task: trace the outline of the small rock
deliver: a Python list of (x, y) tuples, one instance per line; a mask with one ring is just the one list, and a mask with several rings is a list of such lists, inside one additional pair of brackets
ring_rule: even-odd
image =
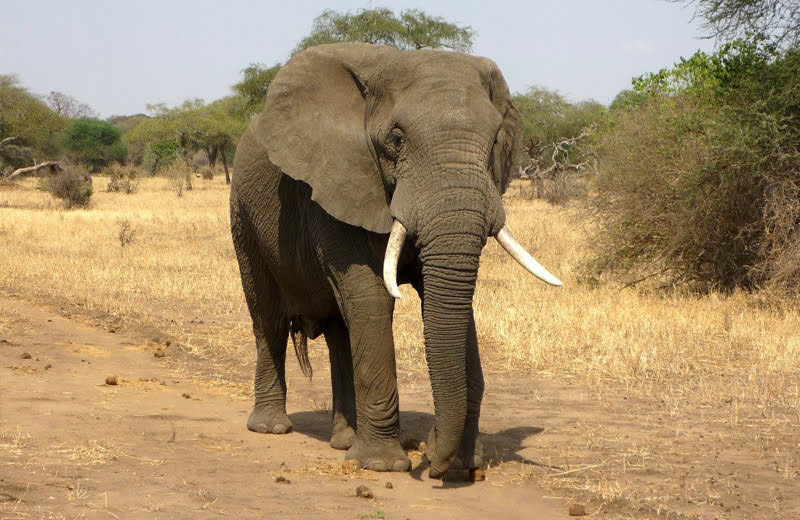
[(356, 495), (363, 498), (370, 499), (374, 498), (374, 494), (373, 493), (367, 486), (363, 485), (359, 485), (356, 490)]
[(574, 503), (569, 506), (569, 516), (585, 516), (586, 514), (585, 508), (582, 504)]
[(47, 364), (46, 366), (45, 364), (44, 370), (50, 370), (48, 369), (52, 368), (52, 364)]
[(23, 359), (31, 359), (32, 357), (33, 356), (29, 353), (26, 352), (21, 355), (22, 360)]
[(105, 382), (106, 385), (113, 386), (118, 384), (118, 381), (117, 376), (113, 375), (106, 377)]
[(275, 478), (275, 482), (277, 483), (290, 484), (291, 482), (290, 480), (282, 476), (279, 476)]
[(389, 489), (393, 489), (393, 484), (390, 482), (386, 482), (385, 487), (385, 488)]
[(160, 358), (165, 357), (165, 352), (162, 350), (156, 350), (153, 355), (154, 355), (154, 357)]
[(171, 341), (167, 340), (166, 342), (165, 340), (165, 346), (168, 347), (171, 345)]
[(190, 399), (191, 397), (191, 395), (187, 393), (182, 393), (182, 397), (186, 399)]
[(480, 468), (474, 468), (469, 470), (469, 480), (472, 482), (478, 482), (485, 481), (486, 477), (485, 476), (485, 472)]

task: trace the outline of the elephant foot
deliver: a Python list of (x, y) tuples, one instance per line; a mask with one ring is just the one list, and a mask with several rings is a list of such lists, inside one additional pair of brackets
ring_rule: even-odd
[[(459, 450), (453, 459), (446, 471), (440, 475), (432, 475), (431, 478), (442, 478), (447, 472), (469, 470), (483, 468), (485, 460), (483, 446), (479, 436), (472, 441), (468, 439), (463, 439)], [(432, 463), (437, 449), (437, 445), (435, 435), (435, 430), (433, 427), (429, 433), (425, 455), (425, 459)]]
[(345, 460), (357, 460), (361, 466), (363, 468), (375, 471), (409, 471), (412, 463), (397, 440), (392, 440), (372, 441), (368, 444), (356, 438), (354, 444), (347, 452)]
[(345, 420), (340, 423), (334, 422), (330, 444), (332, 448), (339, 450), (346, 450), (352, 447), (355, 441), (356, 432)]
[(248, 418), (247, 425), (248, 430), (259, 433), (285, 434), (290, 432), (292, 428), (292, 424), (287, 414), (282, 410), (277, 410), (264, 407), (256, 407)]

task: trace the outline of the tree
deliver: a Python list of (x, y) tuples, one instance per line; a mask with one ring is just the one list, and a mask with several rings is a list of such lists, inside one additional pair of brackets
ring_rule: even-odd
[(235, 93), (243, 99), (243, 104), (241, 105), (242, 117), (248, 118), (260, 111), (268, 88), (277, 73), (280, 69), (281, 65), (277, 64), (269, 68), (260, 63), (251, 63), (249, 66), (241, 71), (243, 77), (241, 81), (235, 84), (232, 88)]
[[(11, 137), (17, 137), (12, 146), (26, 148), (30, 154), (49, 156), (55, 155), (58, 151), (58, 146), (56, 137), (68, 124), (68, 120), (57, 114), (36, 96), (28, 92), (24, 87), (20, 86), (18, 78), (13, 75), (0, 75), (0, 139)], [(7, 151), (12, 145), (3, 148)]]
[(400, 49), (444, 48), (464, 52), (470, 52), (475, 33), (471, 27), (460, 27), (447, 21), (443, 18), (430, 16), (419, 10), (406, 10), (401, 12), (400, 19), (396, 17), (392, 10), (385, 8), (363, 9), (352, 12), (341, 13), (331, 10), (326, 10), (314, 20), (311, 34), (305, 38), (298, 44), (293, 54), (312, 46), (326, 43), (345, 42), (360, 42), (391, 46)]
[(221, 157), (226, 176), (226, 182), (230, 182), (228, 167), (228, 152), (246, 127), (248, 121), (240, 116), (244, 111), (244, 98), (237, 96), (230, 96), (207, 104), (201, 99), (187, 100), (180, 106), (171, 108), (163, 104), (149, 105), (148, 109), (154, 116), (132, 128), (126, 136), (126, 141), (131, 144), (148, 146), (150, 155), (155, 159), (151, 162), (152, 172), (166, 165), (174, 158), (176, 150), (180, 150), (180, 155), (188, 165), (189, 152), (195, 150), (203, 150), (211, 166), (215, 166), (218, 157)]
[(123, 162), (127, 155), (127, 149), (121, 140), (123, 131), (110, 123), (92, 118), (79, 118), (73, 120), (71, 125), (64, 133), (63, 141), (66, 149), (72, 154), (74, 159), (90, 164), (94, 173), (114, 161)]
[(795, 48), (800, 44), (800, 3), (796, 0), (689, 0), (689, 3), (696, 5), (696, 14), (705, 19), (705, 28), (709, 30), (711, 36), (729, 41), (752, 34), (764, 34), (784, 49)]
[(56, 91), (51, 91), (49, 95), (45, 97), (47, 104), (59, 115), (70, 119), (83, 118), (96, 118), (100, 115), (87, 104), (80, 102), (72, 96)]
[[(583, 135), (585, 129), (600, 120), (605, 110), (603, 105), (593, 100), (589, 100), (573, 103), (557, 92), (535, 86), (530, 88), (523, 94), (517, 94), (513, 96), (514, 103), (520, 112), (523, 122), (523, 140), (525, 149), (532, 161), (540, 161), (543, 168), (552, 165), (551, 153), (556, 143)], [(575, 146), (575, 141), (563, 145), (568, 146)]]

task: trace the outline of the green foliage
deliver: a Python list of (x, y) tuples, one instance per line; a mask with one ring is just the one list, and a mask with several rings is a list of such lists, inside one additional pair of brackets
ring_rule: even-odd
[(173, 139), (168, 139), (150, 142), (146, 147), (143, 160), (143, 165), (148, 172), (153, 175), (180, 159), (181, 155), (178, 143)]
[(82, 208), (88, 206), (93, 191), (91, 179), (86, 173), (81, 172), (74, 167), (68, 166), (61, 171), (58, 175), (44, 178), (40, 184), (40, 188), (57, 198), (62, 199), (66, 204), (67, 209)]
[(634, 80), (636, 91), (647, 95), (646, 103), (615, 113), (598, 132), (598, 150), (601, 165), (595, 202), (601, 222), (600, 239), (605, 249), (598, 266), (628, 269), (635, 280), (656, 276), (664, 284), (688, 283), (698, 288), (752, 288), (770, 284), (800, 290), (800, 235), (800, 153), (800, 52), (779, 53), (775, 46), (759, 39), (726, 43), (713, 56), (700, 52), (672, 68)]
[(221, 152), (236, 142), (249, 121), (241, 117), (243, 110), (243, 99), (238, 96), (230, 96), (207, 104), (202, 99), (188, 100), (178, 107), (170, 108), (163, 104), (148, 106), (154, 116), (132, 128), (124, 137), (130, 146), (145, 146), (144, 161), (146, 167), (152, 174), (169, 164), (177, 158), (181, 158), (188, 163), (189, 152), (202, 149), (206, 154), (212, 168)]
[(315, 45), (339, 42), (361, 42), (391, 46), (402, 49), (443, 48), (470, 53), (475, 33), (471, 27), (460, 27), (440, 17), (432, 17), (419, 10), (403, 10), (398, 19), (390, 8), (374, 8), (342, 13), (328, 9), (315, 19), (311, 34), (299, 42), (293, 54)]
[(35, 161), (32, 148), (28, 147), (12, 145), (5, 145), (0, 150), (0, 168), (4, 164), (9, 166), (12, 170), (28, 166), (33, 166)]
[(17, 146), (30, 148), (30, 153), (36, 155), (39, 160), (56, 155), (58, 151), (58, 143), (56, 137), (69, 123), (68, 119), (58, 115), (36, 96), (30, 93), (20, 85), (15, 75), (0, 75), (0, 139), (15, 136), (19, 139), (13, 143)]
[(113, 162), (124, 162), (127, 155), (127, 148), (122, 142), (122, 131), (111, 123), (91, 118), (79, 118), (73, 120), (71, 126), (65, 131), (63, 139), (64, 146), (71, 156), (75, 160), (91, 165), (93, 171), (97, 171)]
[(609, 111), (613, 113), (620, 110), (635, 108), (642, 105), (647, 102), (648, 96), (644, 93), (628, 89), (619, 92), (612, 101), (609, 106)]
[(558, 93), (541, 87), (531, 87), (523, 94), (517, 94), (513, 96), (513, 100), (522, 117), (524, 126), (523, 139), (525, 143), (550, 143), (581, 134), (582, 130), (599, 121), (605, 112), (605, 107), (600, 103), (590, 100), (572, 103)]
[(241, 81), (235, 84), (232, 88), (235, 93), (243, 99), (240, 111), (243, 118), (248, 118), (260, 111), (269, 86), (282, 65), (277, 64), (269, 68), (260, 63), (251, 63), (249, 66), (241, 71), (243, 77)]

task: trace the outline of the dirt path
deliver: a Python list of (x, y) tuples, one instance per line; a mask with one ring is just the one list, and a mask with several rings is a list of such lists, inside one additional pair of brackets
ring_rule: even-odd
[[(288, 436), (262, 436), (245, 431), (250, 402), (170, 367), (168, 347), (163, 358), (154, 356), (156, 347), (145, 338), (88, 327), (17, 299), (0, 297), (0, 492), (0, 518), (390, 518), (567, 518), (567, 507), (560, 500), (548, 498), (528, 480), (508, 478), (479, 483), (431, 481), (418, 457), (413, 457), (414, 471), (404, 474), (382, 474), (357, 470), (349, 474), (342, 469), (343, 454), (328, 446), (329, 418), (328, 412), (290, 409), (298, 404), (329, 399), (328, 381), (323, 374), (310, 383), (292, 375), (295, 394), (289, 409), (296, 430)], [(432, 420), (429, 414), (414, 410), (430, 410), (424, 390), (401, 389), (404, 427), (421, 436)], [(521, 442), (536, 430), (506, 430), (509, 449), (522, 449)], [(371, 500), (356, 496), (357, 486), (366, 485), (375, 495)], [(117, 385), (105, 384), (108, 375), (117, 375)]]

